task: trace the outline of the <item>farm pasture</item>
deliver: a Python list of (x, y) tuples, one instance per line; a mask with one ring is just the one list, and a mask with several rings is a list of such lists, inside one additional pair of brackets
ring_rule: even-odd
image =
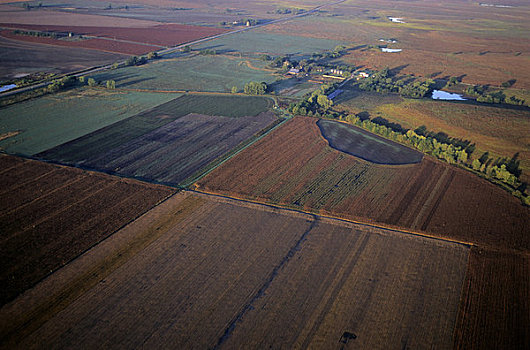
[(101, 81), (115, 79), (117, 88), (138, 89), (144, 91), (155, 90), (166, 90), (218, 92), (230, 92), (233, 86), (237, 87), (238, 91), (242, 91), (245, 84), (252, 81), (272, 83), (275, 79), (272, 71), (265, 69), (266, 63), (259, 60), (217, 55), (202, 56), (197, 55), (193, 56), (160, 59), (141, 66), (127, 67), (94, 75), (95, 79)]
[(230, 52), (234, 51), (243, 53), (256, 55), (261, 53), (275, 56), (279, 55), (292, 54), (298, 57), (303, 56), (307, 56), (313, 53), (331, 50), (337, 46), (344, 43), (343, 41), (313, 38), (283, 34), (282, 35), (269, 33), (263, 29), (259, 28), (254, 30), (238, 33), (209, 41), (198, 45), (197, 48), (207, 48), (214, 49), (221, 52)]
[(197, 183), (200, 190), (269, 202), (350, 219), (375, 222), (401, 227), (462, 241), (476, 243), (483, 246), (502, 247), (524, 251), (530, 247), (527, 225), (530, 218), (530, 209), (525, 207), (513, 196), (492, 184), (465, 171), (427, 157), (419, 164), (395, 166), (379, 165), (364, 161), (331, 148), (322, 137), (316, 123), (316, 119), (298, 117), (288, 122), (266, 137), (228, 161)]
[(0, 140), (0, 149), (8, 153), (30, 156), (95, 131), (101, 128), (135, 115), (140, 112), (180, 96), (174, 93), (144, 93), (83, 88), (41, 97), (2, 108), (0, 115), (0, 135), (19, 134)]
[(468, 248), (461, 245), (359, 225), (223, 198), (181, 192), (161, 204), (0, 310), (4, 346), (15, 344), (17, 348), (46, 348), (52, 345), (59, 348), (96, 347), (162, 347), (169, 344), (175, 348), (217, 348), (294, 347), (299, 346), (336, 347), (345, 331), (355, 334), (352, 344), (387, 347), (408, 345), (426, 347), (442, 344), (451, 347), (468, 252)]
[(0, 300), (1, 305), (5, 304), (49, 274), (67, 263), (174, 192), (174, 190), (161, 186), (146, 184), (131, 180), (125, 180), (102, 174), (93, 173), (0, 154), (0, 179), (2, 186), (0, 193), (0, 229), (2, 241), (0, 247), (2, 269), (0, 280), (3, 287)]
[[(175, 185), (180, 183), (204, 167), (212, 161), (228, 152), (277, 120), (273, 113), (259, 113), (267, 110), (270, 100), (261, 97), (186, 95), (133, 117), (126, 119), (44, 152), (36, 156), (65, 164), (76, 165), (120, 175)], [(195, 114), (195, 112), (209, 112), (210, 115)], [(230, 110), (231, 105), (236, 107)], [(230, 116), (219, 116), (225, 114)]]

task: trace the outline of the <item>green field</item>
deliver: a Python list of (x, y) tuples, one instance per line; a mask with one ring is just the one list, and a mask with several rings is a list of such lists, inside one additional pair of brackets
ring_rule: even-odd
[(201, 56), (197, 55), (184, 57), (157, 60), (141, 66), (126, 67), (93, 76), (97, 81), (115, 80), (117, 88), (139, 89), (146, 90), (184, 91), (229, 92), (234, 85), (241, 91), (245, 84), (251, 81), (272, 83), (275, 79), (272, 71), (264, 69), (265, 61), (224, 56)]
[(235, 51), (245, 53), (265, 53), (271, 55), (279, 55), (292, 54), (296, 56), (303, 56), (332, 49), (338, 45), (345, 43), (343, 41), (287, 35), (274, 34), (265, 32), (261, 29), (248, 31), (224, 37), (201, 44), (197, 48), (207, 48), (216, 50), (221, 53)]
[(66, 163), (77, 163), (92, 157), (103, 155), (115, 148), (132, 141), (163, 127), (182, 117), (192, 113), (216, 116), (233, 117), (256, 116), (260, 113), (266, 111), (272, 104), (272, 100), (265, 97), (200, 95), (185, 95), (126, 119), (122, 120), (76, 139), (66, 144), (59, 144), (45, 152), (39, 153), (38, 157)]
[(43, 151), (137, 114), (142, 111), (171, 100), (180, 94), (123, 92), (92, 89), (79, 89), (34, 99), (0, 109), (0, 149), (8, 153), (27, 155), (32, 155)]

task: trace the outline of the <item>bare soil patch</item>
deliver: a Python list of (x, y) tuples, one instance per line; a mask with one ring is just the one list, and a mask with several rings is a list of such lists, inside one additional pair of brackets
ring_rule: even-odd
[(461, 245), (352, 224), (230, 199), (181, 192), (153, 209), (0, 310), (3, 345), (16, 344), (19, 348), (74, 347), (135, 347), (216, 348), (295, 347), (299, 346), (336, 347), (345, 330), (357, 336), (353, 341), (360, 345), (388, 347), (395, 344), (397, 339), (414, 346), (429, 347), (440, 344), (451, 345), (460, 292), (464, 278), (468, 248)]
[(3, 267), (0, 279), (3, 286), (0, 301), (2, 305), (11, 300), (47, 275), (70, 261), (174, 192), (173, 189), (108, 176), (29, 160), (20, 161), (15, 157), (4, 155), (0, 157), (0, 180), (3, 184), (0, 193), (0, 226), (1, 238), (0, 249), (1, 263)]

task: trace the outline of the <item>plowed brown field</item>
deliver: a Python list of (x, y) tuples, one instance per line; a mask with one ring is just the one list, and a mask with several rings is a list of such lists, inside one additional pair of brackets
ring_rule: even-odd
[(270, 202), (351, 219), (376, 222), (407, 228), (461, 241), (470, 242), (484, 246), (500, 246), (511, 249), (526, 250), (530, 248), (528, 225), (530, 218), (530, 209), (523, 207), (517, 199), (490, 183), (471, 174), (427, 157), (420, 164), (401, 166), (383, 166), (370, 163), (332, 149), (322, 137), (314, 119), (308, 118), (295, 118), (267, 137), (230, 160), (199, 182), (198, 187), (202, 190)]
[(469, 250), (467, 246), (420, 237), (224, 198), (181, 192), (153, 209), (0, 310), (0, 347), (11, 348), (172, 348), (176, 349), (205, 348), (290, 348), (304, 346), (316, 348), (341, 348), (340, 340), (345, 331), (357, 337), (346, 341), (362, 348), (450, 348), (453, 343), (453, 333)]
[(470, 253), (470, 260), (459, 314), (455, 339), (455, 349), (528, 349), (530, 345), (530, 283), (530, 256), (528, 252), (524, 254), (516, 254), (491, 251), (473, 248)]
[(96, 50), (100, 51), (134, 55), (139, 55), (158, 50), (161, 48), (156, 46), (132, 43), (113, 40), (101, 39), (90, 39), (75, 41), (69, 41), (43, 37), (38, 37), (14, 34), (11, 30), (4, 30), (0, 32), (1, 36), (8, 39), (26, 42), (59, 46), (72, 47), (76, 47)]
[(81, 26), (49, 25), (21, 24), (0, 23), (0, 27), (13, 28), (51, 32), (72, 32), (77, 35), (81, 35), (103, 37), (112, 39), (132, 41), (138, 43), (167, 46), (171, 46), (222, 33), (227, 31), (227, 29), (207, 27), (176, 24), (163, 24), (150, 27), (135, 28), (133, 27), (115, 27)]
[(4, 304), (46, 276), (82, 253), (174, 192), (174, 189), (127, 180), (100, 174), (23, 159), (0, 154), (0, 182), (2, 186), (0, 190), (0, 262), (2, 269), (0, 280), (2, 287), (0, 304)]

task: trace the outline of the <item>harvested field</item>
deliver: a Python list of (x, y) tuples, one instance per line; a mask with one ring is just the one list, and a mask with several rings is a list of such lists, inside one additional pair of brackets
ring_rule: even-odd
[[(174, 185), (183, 181), (217, 158), (223, 155), (271, 124), (278, 119), (271, 113), (255, 114), (261, 110), (265, 111), (270, 103), (269, 99), (258, 97), (246, 97), (187, 95), (164, 104), (146, 112), (114, 124), (82, 137), (39, 154), (38, 157), (66, 164), (80, 165), (87, 168)], [(195, 111), (209, 111), (212, 115), (229, 114), (235, 117), (201, 115), (191, 113)], [(229, 112), (230, 105), (238, 106)], [(236, 116), (239, 111), (241, 118)]]
[(387, 166), (370, 163), (330, 148), (321, 136), (314, 118), (295, 118), (259, 142), (251, 146), (198, 182), (198, 188), (206, 191), (286, 205), (291, 207), (353, 219), (377, 222), (487, 246), (500, 246), (520, 250), (529, 249), (528, 223), (530, 219), (530, 209), (522, 206), (516, 198), (496, 186), (465, 171), (427, 157), (419, 164), (399, 166)]
[(90, 39), (70, 41), (43, 37), (39, 37), (24, 35), (19, 35), (15, 34), (10, 30), (4, 30), (0, 32), (0, 36), (8, 39), (26, 42), (58, 46), (73, 47), (89, 49), (94, 49), (100, 51), (131, 55), (141, 55), (152, 51), (156, 51), (160, 49), (160, 47), (156, 46), (125, 42), (107, 39)]
[(149, 27), (136, 28), (132, 27), (114, 27), (92, 26), (83, 26), (49, 25), (38, 25), (24, 24), (0, 23), (0, 27), (9, 28), (16, 28), (49, 32), (71, 32), (77, 35), (101, 37), (117, 40), (125, 40), (144, 44), (168, 46), (173, 46), (184, 43), (226, 32), (227, 30), (221, 28), (217, 28), (176, 24), (162, 24)]
[(349, 124), (320, 119), (317, 123), (322, 135), (328, 142), (331, 147), (340, 151), (377, 164), (398, 165), (417, 163), (421, 162), (423, 155), (419, 152), (397, 143), (388, 140), (356, 127)]
[(470, 254), (470, 260), (460, 309), (455, 337), (455, 349), (526, 349), (530, 343), (530, 330), (528, 326), (530, 322), (530, 256), (527, 252), (523, 254), (517, 254), (484, 250), (477, 248), (472, 248)]
[(121, 120), (126, 119), (152, 107), (166, 102), (181, 95), (174, 93), (145, 93), (104, 90), (100, 89), (82, 88), (45, 96), (2, 108), (0, 112), (0, 134), (4, 135), (18, 131), (18, 134), (0, 141), (0, 149), (9, 153), (30, 156), (75, 139)]
[(469, 248), (461, 245), (372, 228), (231, 200), (181, 192), (155, 208), (0, 310), (3, 347), (26, 348), (135, 347), (158, 348), (168, 346), (175, 348), (290, 348), (302, 346), (335, 348), (346, 330), (358, 337), (349, 341), (362, 347), (383, 348), (407, 345), (413, 347), (451, 347)]
[(106, 175), (88, 172), (0, 154), (0, 176), (2, 187), (0, 194), (0, 224), (1, 240), (0, 249), (1, 263), (3, 267), (0, 279), (3, 286), (0, 301), (2, 305), (11, 300), (46, 276), (78, 256), (174, 192), (174, 190), (162, 186), (152, 185), (111, 177)]
[(104, 52), (80, 48), (60, 47), (14, 40), (4, 38), (0, 36), (0, 80), (6, 80), (11, 79), (17, 75), (21, 75), (37, 72), (62, 73), (66, 73), (80, 70), (99, 65), (109, 64), (116, 61), (125, 59), (127, 57), (120, 54)]

